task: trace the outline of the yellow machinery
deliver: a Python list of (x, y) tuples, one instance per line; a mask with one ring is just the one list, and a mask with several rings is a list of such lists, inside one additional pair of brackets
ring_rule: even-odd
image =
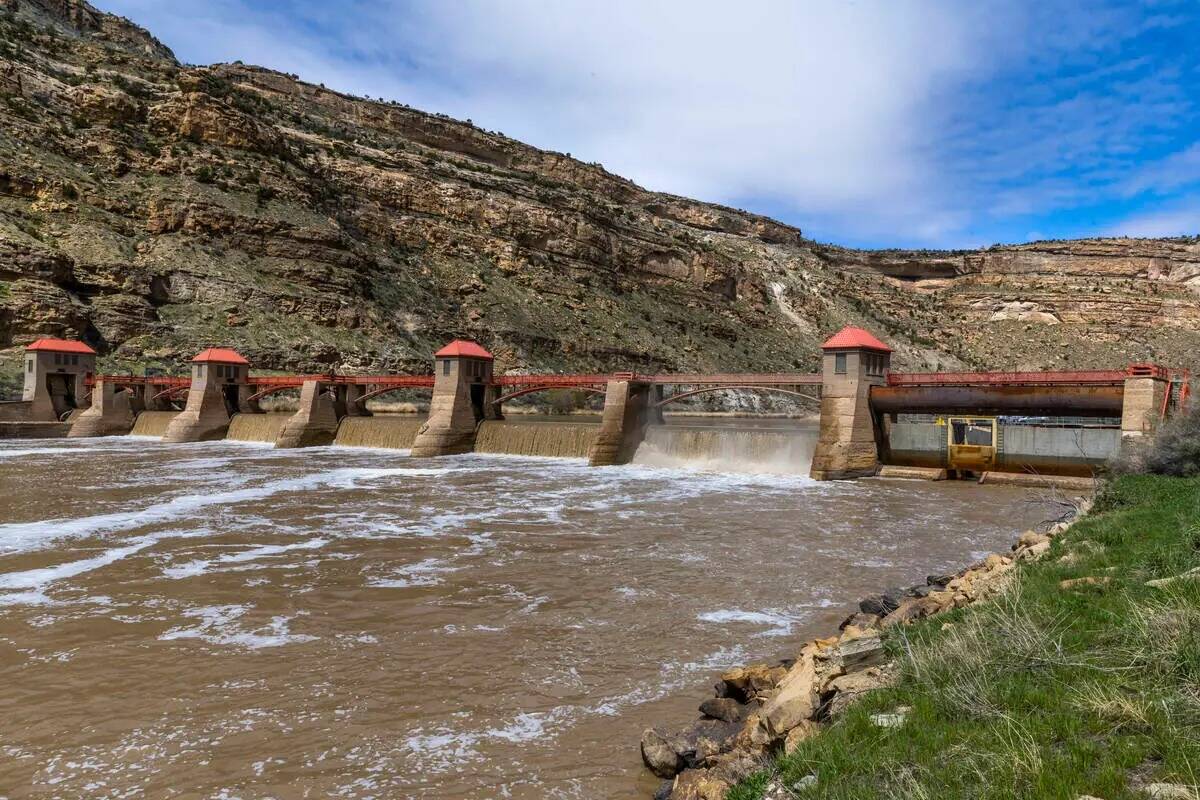
[(947, 468), (951, 470), (981, 472), (993, 469), (995, 465), (999, 443), (999, 425), (996, 417), (965, 416), (951, 416), (946, 419), (947, 435)]

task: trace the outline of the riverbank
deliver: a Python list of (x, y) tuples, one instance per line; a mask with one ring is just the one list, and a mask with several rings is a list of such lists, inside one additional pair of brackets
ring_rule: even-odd
[(1048, 535), (1025, 533), (1011, 555), (995, 555), (954, 576), (931, 576), (927, 586), (864, 600), (862, 613), (846, 621), (839, 636), (807, 643), (791, 663), (753, 666), (724, 673), (714, 698), (701, 706), (706, 718), (682, 733), (647, 732), (642, 743), (647, 762), (669, 772), (673, 753), (685, 769), (659, 792), (672, 800), (937, 797), (1194, 798), (1200, 775), (1200, 689), (1200, 480), (1130, 475), (1106, 487), (1092, 512), (1069, 527), (1057, 524)]

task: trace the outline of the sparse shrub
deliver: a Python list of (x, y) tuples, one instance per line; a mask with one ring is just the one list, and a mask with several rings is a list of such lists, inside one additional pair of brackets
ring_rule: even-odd
[(1154, 474), (1182, 477), (1200, 476), (1200, 402), (1193, 402), (1188, 410), (1165, 423), (1156, 436), (1142, 458), (1144, 472)]

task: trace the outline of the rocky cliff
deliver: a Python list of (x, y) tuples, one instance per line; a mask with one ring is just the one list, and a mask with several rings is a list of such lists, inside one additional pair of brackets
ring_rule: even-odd
[(186, 67), (146, 31), (77, 0), (0, 0), (0, 346), (11, 356), (39, 334), (81, 337), (98, 348), (107, 367), (173, 366), (212, 343), (238, 347), (258, 365), (294, 369), (425, 369), (432, 350), (453, 335), (477, 338), (498, 353), (501, 368), (577, 369), (626, 368), (788, 370), (813, 368), (822, 337), (845, 323), (863, 324), (894, 345), (903, 367), (1037, 368), (1110, 366), (1147, 358), (1188, 366), (1200, 346), (1200, 243), (1194, 240), (1098, 240), (1038, 243), (968, 252), (858, 251), (812, 243), (797, 229), (745, 212), (644, 190), (600, 167), (520, 143), (472, 125), (399, 105), (346, 96), (274, 71), (241, 64)]

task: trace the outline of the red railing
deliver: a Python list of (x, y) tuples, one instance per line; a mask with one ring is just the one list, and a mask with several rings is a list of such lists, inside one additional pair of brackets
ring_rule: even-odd
[(494, 376), (492, 383), (499, 386), (524, 386), (550, 384), (558, 386), (591, 386), (602, 385), (611, 380), (627, 380), (662, 385), (720, 386), (725, 385), (745, 387), (750, 386), (816, 385), (821, 383), (821, 374), (747, 374), (741, 373), (719, 374), (644, 374), (632, 372), (618, 372), (607, 374), (543, 374)]
[(765, 374), (743, 373), (721, 374), (682, 374), (671, 374), (638, 375), (635, 379), (655, 384), (710, 386), (726, 385), (743, 387), (756, 386), (820, 385), (823, 377), (819, 374), (795, 374), (783, 373)]
[(345, 385), (364, 385), (430, 387), (434, 382), (434, 375), (371, 375), (367, 376), (351, 375), (316, 374), (312, 375), (250, 376), (247, 382), (252, 385), (268, 387), (283, 387), (300, 386), (306, 381), (319, 381), (325, 383)]
[(950, 386), (1047, 385), (1052, 386), (1075, 385), (1122, 385), (1127, 375), (1126, 370), (1093, 370), (1089, 371), (978, 372), (907, 373), (888, 373), (886, 382), (890, 386)]
[(364, 376), (354, 375), (350, 376), (344, 375), (333, 376), (332, 382), (347, 385), (369, 385), (405, 387), (433, 387), (435, 378), (433, 375), (386, 375)]
[(103, 381), (103, 382), (130, 386), (137, 385), (176, 386), (190, 386), (190, 378), (183, 376), (144, 376), (122, 375), (96, 375), (88, 377), (85, 381), (85, 385), (94, 386), (96, 382)]
[(310, 380), (329, 381), (332, 376), (328, 374), (322, 375), (290, 375), (262, 376), (252, 375), (248, 377), (247, 384), (267, 387), (283, 387), (300, 386), (306, 381)]
[(553, 385), (561, 387), (582, 386), (596, 386), (605, 384), (616, 376), (609, 374), (581, 374), (571, 375), (549, 374), (533, 374), (529, 375), (509, 375), (493, 376), (492, 384), (498, 386), (516, 386)]

